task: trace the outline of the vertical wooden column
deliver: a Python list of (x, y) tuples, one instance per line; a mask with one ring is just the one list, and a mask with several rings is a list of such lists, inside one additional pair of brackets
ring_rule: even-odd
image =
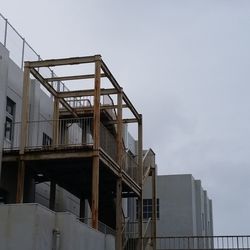
[(117, 162), (120, 168), (120, 170), (116, 185), (116, 250), (118, 250), (122, 249), (122, 163), (123, 147), (122, 136), (123, 132), (122, 113), (122, 88), (121, 88), (117, 96), (117, 106), (118, 104), (117, 113)]
[[(30, 71), (29, 64), (26, 62), (24, 66), (23, 81), (22, 112), (21, 122), (20, 141), (19, 156), (23, 155), (24, 153), (27, 142), (28, 129), (29, 109), (29, 102), (30, 82)], [(24, 192), (24, 188), (25, 168), (25, 162), (21, 159), (19, 162), (17, 174), (17, 184), (16, 201), (17, 203), (21, 203), (23, 202)]]
[(20, 144), (20, 149), (19, 153), (22, 154), (24, 154), (25, 147), (26, 147), (28, 131), (28, 127), (29, 109), (29, 101), (30, 83), (30, 72), (29, 65), (26, 61), (24, 68), (23, 79), (23, 87), (22, 106), (22, 110), (21, 125)]
[(25, 171), (25, 164), (23, 160), (20, 160), (19, 163), (18, 167), (17, 180), (17, 188), (16, 199), (16, 203), (23, 203), (24, 191), (24, 187)]
[(143, 238), (142, 240), (143, 232), (143, 154), (142, 156), (143, 152), (143, 140), (142, 133), (143, 135), (142, 126), (142, 115), (140, 115), (140, 119), (138, 122), (138, 168), (139, 166), (138, 181), (139, 185), (141, 188), (140, 197), (138, 197), (138, 221), (139, 235), (138, 250), (142, 250), (143, 248)]
[(92, 169), (92, 199), (91, 203), (92, 217), (92, 227), (96, 229), (98, 229), (98, 223), (99, 195), (99, 156), (100, 134), (100, 85), (101, 77), (100, 79), (101, 71), (101, 57), (97, 56), (95, 64), (95, 79), (94, 100), (94, 109), (93, 130), (93, 148), (96, 152), (96, 154), (93, 158)]
[(85, 199), (84, 198), (80, 198), (80, 216), (79, 216), (81, 221), (84, 222), (85, 216)]
[(59, 123), (59, 99), (56, 97), (54, 97), (54, 101), (53, 118), (53, 140), (52, 142), (54, 147), (58, 145), (58, 141), (59, 137), (58, 139)]
[(55, 206), (56, 192), (56, 182), (53, 180), (51, 180), (50, 183), (50, 195), (49, 204), (49, 208), (54, 211), (55, 210)]
[(155, 250), (156, 248), (156, 220), (157, 218), (156, 213), (157, 199), (156, 194), (157, 196), (156, 189), (156, 172), (155, 163), (154, 166), (151, 167), (151, 174), (152, 182), (151, 180), (152, 186), (152, 220), (151, 229), (152, 245), (152, 249)]

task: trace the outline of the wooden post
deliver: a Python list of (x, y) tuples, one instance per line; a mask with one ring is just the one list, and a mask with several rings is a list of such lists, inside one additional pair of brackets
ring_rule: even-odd
[(122, 113), (122, 90), (121, 88), (117, 96), (117, 105), (118, 103), (117, 115), (117, 162), (120, 168), (119, 176), (117, 180), (116, 189), (116, 250), (118, 250), (122, 249), (122, 159), (123, 151), (122, 136), (123, 132)]
[(94, 101), (94, 109), (93, 130), (93, 149), (99, 153), (97, 155), (93, 157), (92, 176), (92, 200), (91, 204), (92, 216), (92, 227), (96, 229), (98, 229), (98, 223), (99, 195), (99, 156), (100, 134), (100, 85), (101, 77), (100, 79), (101, 71), (101, 57), (97, 56), (95, 64), (95, 80)]
[(85, 217), (85, 199), (84, 198), (80, 198), (80, 212), (79, 216), (81, 221), (84, 222), (86, 221), (84, 221)]
[(16, 203), (23, 203), (24, 191), (24, 186), (25, 170), (25, 164), (23, 160), (20, 160), (19, 163), (18, 167), (17, 180), (17, 188), (16, 199)]
[(156, 194), (157, 196), (156, 189), (156, 172), (155, 163), (154, 166), (151, 167), (151, 174), (152, 182), (151, 180), (152, 186), (152, 218), (151, 231), (152, 245), (152, 249), (155, 250), (156, 248), (156, 222), (157, 216), (156, 217), (157, 209), (156, 211), (157, 201)]
[(142, 144), (143, 146), (142, 129), (142, 115), (140, 115), (140, 119), (138, 122), (138, 171), (139, 169), (138, 180), (139, 185), (141, 188), (140, 196), (138, 199), (138, 221), (139, 235), (138, 250), (142, 250), (143, 248), (143, 241), (142, 237), (143, 233), (143, 154), (142, 156), (143, 151)]
[(20, 145), (19, 153), (22, 154), (24, 154), (25, 147), (26, 147), (28, 131), (28, 127), (29, 109), (29, 101), (30, 83), (30, 70), (29, 65), (26, 61), (24, 68), (23, 79), (23, 87), (22, 106), (22, 111), (21, 126)]
[(53, 119), (53, 135), (52, 139), (53, 137), (52, 143), (54, 147), (58, 146), (58, 141), (59, 137), (58, 139), (59, 122), (59, 98), (58, 98), (54, 96), (54, 102)]
[(51, 180), (50, 183), (50, 195), (49, 204), (49, 208), (54, 211), (55, 210), (55, 206), (56, 192), (56, 182), (53, 180)]
[[(27, 142), (28, 129), (29, 109), (29, 101), (30, 81), (30, 71), (29, 64), (25, 62), (23, 77), (23, 86), (22, 107), (21, 127), (20, 138), (20, 144), (19, 153), (20, 155), (24, 154), (25, 149)], [(16, 203), (21, 203), (23, 202), (24, 192), (24, 188), (25, 168), (25, 164), (23, 160), (20, 160), (19, 162), (17, 176), (17, 186), (16, 199)]]

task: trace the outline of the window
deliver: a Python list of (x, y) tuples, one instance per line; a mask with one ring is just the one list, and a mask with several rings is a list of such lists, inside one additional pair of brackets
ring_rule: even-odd
[(50, 137), (45, 133), (43, 133), (43, 137), (42, 144), (44, 146), (50, 146), (52, 144), (52, 140), (51, 137)]
[(5, 127), (5, 138), (11, 141), (12, 141), (13, 135), (13, 123), (11, 119), (7, 117), (6, 116)]
[(13, 140), (14, 122), (15, 104), (11, 99), (7, 97), (6, 110), (5, 130), (5, 132), (4, 134), (6, 139), (10, 141), (12, 141)]
[[(143, 219), (147, 219), (152, 218), (152, 199), (143, 199)], [(159, 219), (159, 199), (157, 199), (156, 202), (156, 218)], [(136, 216), (138, 219), (138, 199), (136, 202)]]
[(6, 111), (9, 115), (14, 116), (15, 107), (15, 103), (8, 97), (7, 98)]

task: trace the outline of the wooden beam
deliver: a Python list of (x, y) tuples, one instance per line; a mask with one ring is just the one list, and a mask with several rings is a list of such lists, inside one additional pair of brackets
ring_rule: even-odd
[(52, 150), (52, 152), (46, 151), (38, 151), (38, 153), (26, 153), (25, 155), (21, 156), (21, 159), (27, 161), (34, 161), (51, 160), (70, 159), (89, 158), (94, 157), (99, 154), (98, 153), (98, 152), (90, 150), (84, 150), (81, 148), (83, 150), (77, 150), (77, 147), (74, 147), (74, 151), (69, 152), (69, 149), (68, 151), (62, 150), (58, 152), (57, 150), (56, 152)]
[[(104, 62), (102, 60), (102, 69), (104, 72), (106, 76), (117, 90), (119, 91), (120, 87), (121, 88), (120, 86), (108, 68)], [(134, 115), (136, 119), (137, 118), (139, 121), (139, 114), (132, 104), (131, 102), (124, 92), (123, 93), (123, 99), (128, 106), (128, 107)]]
[[(100, 61), (96, 61), (98, 62), (95, 62), (95, 79), (94, 100), (94, 109), (93, 130), (93, 146), (94, 150), (99, 150), (100, 142), (100, 88), (101, 82), (100, 84), (101, 77), (100, 79), (101, 68)], [(99, 209), (99, 166), (100, 162), (99, 155), (93, 158), (92, 173), (92, 193), (91, 200), (92, 220), (92, 227), (96, 229), (98, 229)]]
[(152, 247), (153, 250), (156, 250), (156, 228), (157, 210), (157, 199), (156, 194), (157, 196), (156, 185), (156, 172), (155, 165), (151, 167), (152, 177), (152, 218), (151, 229)]
[[(57, 93), (55, 89), (39, 74), (36, 70), (32, 68), (31, 71), (32, 75), (49, 91), (54, 97), (57, 97)], [(62, 98), (59, 100), (62, 105), (70, 112), (71, 112), (74, 117), (78, 117), (76, 113), (72, 107)]]
[[(90, 96), (94, 96), (94, 89), (89, 89), (87, 90), (80, 90), (72, 91), (58, 92), (57, 94), (59, 98), (64, 98), (77, 97)], [(101, 91), (100, 95), (110, 95), (117, 94), (117, 90), (113, 88), (109, 88), (111, 89), (101, 89)]]
[[(88, 74), (84, 75), (78, 75), (64, 76), (60, 76), (48, 78), (45, 78), (45, 80), (49, 82), (60, 81), (64, 81), (79, 80), (90, 79), (94, 79), (95, 77), (95, 75), (93, 74)], [(101, 77), (105, 77), (106, 76), (105, 74), (101, 74)]]
[(122, 113), (122, 89), (120, 89), (120, 91), (118, 95), (117, 96), (117, 102), (118, 106), (117, 111), (117, 122), (118, 120), (117, 127), (117, 136), (116, 140), (117, 146), (117, 162), (119, 166), (120, 169), (119, 174), (116, 185), (116, 250), (118, 250), (122, 249), (122, 166), (123, 146), (123, 140), (122, 136), (123, 134)]
[(49, 204), (49, 208), (54, 211), (55, 210), (55, 206), (56, 192), (56, 184), (54, 180), (51, 180), (50, 183), (50, 193)]
[(44, 87), (55, 97), (57, 96), (57, 92), (56, 91), (42, 76), (36, 69), (31, 68), (30, 71), (32, 74)]
[[(127, 119), (123, 119), (122, 122), (123, 124), (128, 123), (136, 123), (139, 121), (137, 119), (133, 118), (129, 118)], [(117, 124), (118, 122), (118, 120), (112, 120), (114, 121), (108, 121), (104, 123), (106, 124)]]
[(17, 174), (17, 186), (16, 199), (16, 203), (23, 203), (24, 191), (24, 187), (25, 171), (25, 165), (24, 161), (20, 160), (19, 162)]
[(59, 99), (56, 97), (54, 97), (54, 101), (53, 118), (53, 129), (52, 142), (53, 146), (58, 146), (59, 138)]
[(45, 67), (50, 67), (67, 65), (71, 65), (88, 63), (92, 63), (98, 60), (100, 60), (101, 56), (100, 55), (96, 55), (94, 56), (78, 57), (66, 58), (56, 59), (52, 59), (40, 61), (29, 61), (29, 66), (34, 68)]
[(23, 87), (22, 106), (21, 127), (20, 145), (20, 149), (19, 153), (24, 155), (24, 151), (26, 146), (28, 134), (28, 128), (29, 110), (29, 102), (30, 84), (30, 70), (27, 63), (24, 67), (23, 80)]
[(143, 248), (143, 241), (142, 237), (143, 233), (143, 140), (142, 121), (142, 117), (140, 114), (139, 118), (138, 127), (138, 170), (138, 181), (139, 185), (141, 188), (140, 196), (138, 199), (138, 214), (139, 240), (139, 249), (142, 250)]
[(80, 209), (79, 213), (81, 213), (79, 215), (80, 219), (84, 224), (85, 220), (84, 222), (85, 216), (85, 199), (81, 197), (80, 200), (80, 207), (79, 211)]
[(106, 76), (110, 81), (115, 88), (119, 91), (121, 87), (120, 86), (113, 75), (112, 74), (105, 63), (103, 63), (105, 62), (101, 60), (101, 67)]
[(123, 93), (123, 99), (124, 101), (127, 105), (130, 110), (138, 121), (140, 120), (140, 115), (135, 108), (129, 99), (126, 95), (127, 94)]

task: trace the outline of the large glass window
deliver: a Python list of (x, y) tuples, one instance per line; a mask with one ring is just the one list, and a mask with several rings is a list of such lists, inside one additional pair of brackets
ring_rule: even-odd
[[(143, 199), (143, 219), (147, 219), (152, 218), (152, 199)], [(156, 202), (156, 218), (159, 219), (160, 210), (159, 207), (159, 199), (157, 199)], [(136, 205), (136, 209), (137, 219), (138, 217), (138, 201), (137, 199)]]

